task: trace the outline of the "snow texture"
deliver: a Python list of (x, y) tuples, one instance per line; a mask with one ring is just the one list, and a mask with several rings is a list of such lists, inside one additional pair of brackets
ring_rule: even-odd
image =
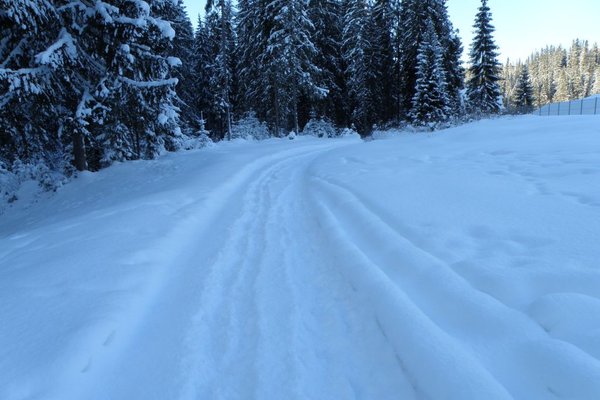
[(324, 140), (308, 137), (222, 143), (203, 150), (166, 155), (157, 160), (118, 164), (94, 174), (88, 173), (32, 204), (18, 199), (0, 220), (0, 399), (34, 399), (431, 399), (594, 399), (600, 396), (600, 248), (597, 243), (600, 236), (600, 130), (597, 117), (544, 118), (528, 116), (483, 121), (431, 135), (400, 133), (382, 135), (368, 143), (352, 137)]

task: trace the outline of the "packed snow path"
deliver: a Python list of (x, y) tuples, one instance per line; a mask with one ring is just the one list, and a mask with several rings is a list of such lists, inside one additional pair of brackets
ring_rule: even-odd
[(473, 399), (600, 399), (600, 204), (600, 130), (595, 119), (540, 120), (532, 117), (483, 122), (433, 135), (402, 135), (364, 143), (357, 139), (274, 141), (254, 144), (229, 144), (203, 151), (168, 156), (158, 161), (126, 164), (84, 177), (30, 207), (18, 204), (0, 219), (0, 399)]

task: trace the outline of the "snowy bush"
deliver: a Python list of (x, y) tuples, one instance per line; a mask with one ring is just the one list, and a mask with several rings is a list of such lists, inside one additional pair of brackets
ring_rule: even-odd
[(210, 138), (207, 133), (199, 133), (195, 136), (188, 136), (185, 140), (183, 144), (183, 149), (187, 150), (198, 149), (213, 146), (214, 142)]
[(303, 135), (309, 135), (317, 137), (330, 138), (340, 136), (337, 130), (329, 120), (321, 118), (312, 118), (306, 125), (303, 130)]
[(269, 130), (266, 124), (258, 120), (253, 112), (249, 112), (242, 118), (232, 125), (232, 139), (259, 140), (269, 139), (270, 135)]
[(203, 118), (198, 121), (199, 127), (194, 133), (193, 129), (189, 129), (189, 131), (185, 136), (186, 138), (183, 143), (183, 149), (187, 150), (196, 149), (207, 147), (214, 145), (214, 143), (210, 137), (210, 131), (205, 129), (205, 122)]
[(39, 188), (37, 192), (46, 191), (55, 191), (65, 183), (68, 179), (66, 175), (55, 171), (43, 163), (24, 163), (20, 161), (15, 161), (9, 169), (4, 162), (0, 162), (0, 215), (3, 212), (7, 205), (19, 199), (18, 193), (25, 182), (30, 182)]
[(344, 128), (339, 131), (339, 136), (342, 137), (349, 137), (358, 138), (360, 139), (361, 137), (355, 129), (349, 128)]

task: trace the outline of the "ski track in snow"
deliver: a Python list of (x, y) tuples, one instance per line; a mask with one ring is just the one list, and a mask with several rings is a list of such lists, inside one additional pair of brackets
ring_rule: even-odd
[[(6, 329), (0, 328), (0, 399), (112, 399), (408, 399), (600, 399), (600, 277), (593, 239), (598, 237), (600, 194), (591, 183), (598, 179), (600, 132), (594, 132), (595, 119), (554, 121), (523, 118), (476, 123), (430, 137), (408, 135), (364, 144), (355, 139), (270, 141), (262, 145), (221, 146), (211, 152), (176, 156), (145, 164), (122, 166), (75, 183), (53, 199), (57, 213), (44, 213), (43, 202), (7, 219), (0, 237), (0, 315)], [(568, 128), (582, 145), (563, 145), (562, 133)], [(121, 177), (125, 189), (110, 189), (112, 180)], [(539, 133), (551, 131), (540, 146)]]

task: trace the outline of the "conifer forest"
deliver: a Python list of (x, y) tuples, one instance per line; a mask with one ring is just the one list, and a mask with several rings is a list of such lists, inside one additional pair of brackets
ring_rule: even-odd
[(117, 161), (154, 158), (163, 152), (200, 146), (208, 140), (216, 141), (249, 134), (259, 137), (279, 137), (308, 128), (331, 136), (348, 127), (367, 137), (373, 129), (408, 124), (433, 128), (447, 126), (467, 117), (494, 114), (509, 111), (530, 111), (549, 102), (580, 97), (600, 92), (600, 53), (597, 46), (576, 40), (570, 49), (548, 47), (523, 62), (500, 65), (495, 41), (492, 12), (485, 0), (474, 17), (472, 44), (467, 63), (462, 62), (463, 39), (450, 21), (445, 0), (239, 0), (209, 0), (195, 30), (182, 0), (0, 0), (0, 171), (27, 171), (50, 184), (55, 174), (68, 176), (76, 170), (99, 170)]

